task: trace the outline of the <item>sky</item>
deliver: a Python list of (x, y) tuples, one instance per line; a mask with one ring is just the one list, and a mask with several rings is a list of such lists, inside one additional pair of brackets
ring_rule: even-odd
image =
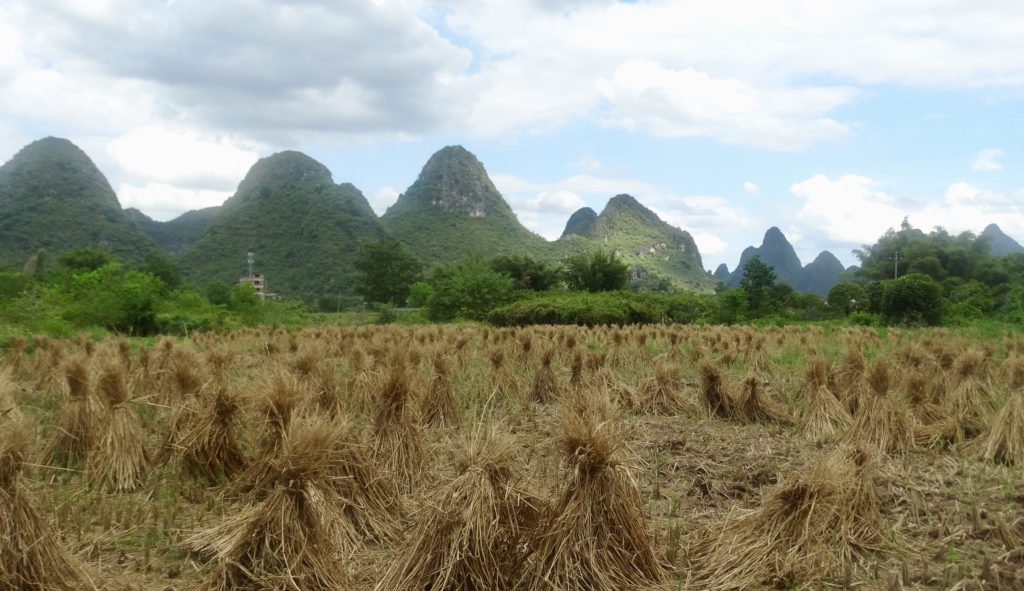
[(628, 192), (672, 224), (693, 234), (707, 268), (736, 265), (741, 251), (775, 225), (784, 232), (805, 264), (826, 248), (847, 265), (857, 262), (852, 250), (871, 243), (906, 217), (916, 228), (979, 232), (991, 222), (1024, 243), (1024, 3), (1014, 0), (640, 0), (628, 3), (611, 0), (216, 0), (0, 0), (0, 160), (6, 161), (27, 143), (49, 135), (68, 138), (85, 150), (107, 176), (124, 207), (136, 207), (159, 221), (225, 200), (257, 159), (285, 149), (301, 150), (328, 166), (336, 182), (352, 182), (381, 214), (413, 182), (432, 152), (457, 143), (476, 154), (523, 224), (548, 239), (557, 239), (572, 212), (586, 205), (600, 212), (610, 197)]

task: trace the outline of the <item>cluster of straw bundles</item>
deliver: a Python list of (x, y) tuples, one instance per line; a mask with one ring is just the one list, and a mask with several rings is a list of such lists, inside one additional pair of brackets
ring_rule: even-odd
[(458, 404), (454, 394), (454, 387), (451, 375), (452, 369), (451, 360), (439, 349), (435, 354), (432, 361), (434, 372), (429, 388), (429, 397), (423, 399), (421, 415), (425, 424), (443, 427), (457, 425), (460, 421), (460, 416)]
[(744, 589), (770, 585), (795, 589), (817, 587), (823, 579), (837, 575), (837, 571), (865, 551), (878, 548), (882, 544), (884, 534), (879, 508), (879, 499), (873, 483), (873, 457), (865, 449), (856, 446), (842, 448), (818, 461), (805, 471), (793, 474), (788, 480), (771, 490), (757, 510), (731, 512), (722, 522), (712, 525), (690, 549), (689, 558), (693, 587), (704, 589)]
[(1010, 394), (1004, 405), (994, 420), (984, 442), (984, 458), (989, 461), (1018, 466), (1024, 465), (1024, 361), (1016, 357), (1012, 357), (1007, 361), (1010, 373)]
[(877, 357), (866, 375), (867, 383), (858, 412), (851, 427), (845, 436), (848, 441), (863, 441), (874, 446), (884, 453), (903, 453), (914, 444), (913, 426), (908, 412), (890, 392), (891, 388), (890, 365), (885, 357)]
[(336, 488), (341, 460), (336, 452), (342, 432), (338, 425), (323, 419), (295, 419), (282, 438), (279, 452), (272, 461), (267, 484), (269, 491), (261, 501), (242, 509), (213, 528), (199, 533), (188, 540), (188, 545), (215, 558), (215, 567), (202, 586), (206, 589), (276, 590), (280, 589), (331, 590), (342, 588), (345, 578), (338, 565), (359, 544), (360, 534), (345, 513), (346, 502)]
[(538, 503), (529, 495), (517, 489), (513, 471), (514, 447), (511, 438), (496, 433), (490, 428), (480, 427), (467, 442), (465, 456), (458, 464), (459, 476), (442, 489), (417, 517), (415, 527), (404, 549), (377, 586), (378, 591), (510, 590), (515, 586), (525, 547), (524, 541), (539, 518)]
[(571, 471), (569, 480), (557, 503), (544, 521), (534, 542), (535, 550), (521, 582), (530, 590), (582, 589), (606, 591), (641, 588), (662, 581), (664, 574), (651, 546), (644, 517), (644, 502), (629, 469), (619, 456), (624, 436), (605, 410), (595, 409), (594, 400), (599, 394), (587, 393), (563, 411), (558, 442)]
[(809, 359), (805, 372), (802, 387), (805, 397), (805, 404), (799, 427), (802, 434), (808, 439), (818, 442), (830, 441), (851, 424), (852, 419), (844, 407), (828, 387), (827, 363), (822, 355), (815, 355)]
[(89, 371), (85, 359), (79, 357), (70, 361), (64, 368), (65, 377), (68, 387), (69, 399), (57, 414), (53, 430), (54, 436), (47, 448), (46, 456), (56, 465), (62, 467), (73, 467), (85, 460), (89, 451), (94, 444), (105, 414), (105, 408), (91, 392)]
[(15, 384), (9, 369), (0, 369), (0, 425), (5, 421), (17, 421), (21, 419), (21, 413), (17, 406), (14, 396)]
[(131, 492), (143, 483), (150, 461), (146, 448), (146, 436), (138, 417), (128, 404), (129, 395), (124, 366), (119, 362), (111, 362), (102, 369), (98, 385), (100, 392), (105, 396), (108, 406), (101, 436), (89, 453), (87, 470), (91, 484), (95, 486), (118, 492)]
[(65, 548), (60, 544), (57, 536), (49, 527), (43, 516), (36, 508), (22, 474), (24, 464), (31, 450), (32, 436), (25, 426), (8, 422), (0, 428), (0, 590), (68, 590), (95, 589), (95, 586)]
[(239, 444), (235, 433), (239, 420), (240, 407), (237, 397), (231, 390), (227, 382), (219, 379), (215, 384), (213, 396), (205, 399), (185, 426), (176, 445), (176, 451), (182, 467), (194, 477), (202, 478), (211, 483), (217, 483), (231, 478), (245, 468), (247, 460)]

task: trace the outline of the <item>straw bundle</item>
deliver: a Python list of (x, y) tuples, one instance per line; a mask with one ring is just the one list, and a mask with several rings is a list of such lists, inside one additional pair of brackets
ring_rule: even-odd
[(374, 433), (373, 447), (376, 459), (407, 491), (411, 491), (424, 471), (424, 452), (421, 434), (412, 420), (409, 404), (412, 398), (409, 372), (403, 364), (396, 364), (392, 368), (378, 396), (378, 405), (373, 427)]
[(822, 580), (837, 575), (840, 568), (865, 552), (880, 546), (884, 535), (877, 492), (872, 481), (874, 469), (871, 454), (861, 447), (844, 447), (818, 461), (805, 471), (793, 474), (789, 479), (769, 492), (759, 508), (748, 511), (734, 510), (722, 522), (713, 524), (690, 549), (689, 558), (694, 587), (705, 589), (742, 589), (766, 586), (783, 586), (790, 589), (820, 588)]
[(539, 516), (536, 500), (516, 488), (513, 470), (514, 446), (510, 438), (496, 434), (491, 428), (478, 428), (465, 446), (466, 455), (458, 464), (459, 476), (438, 492), (417, 517), (413, 531), (403, 550), (376, 587), (378, 591), (419, 591), (425, 589), (436, 591), (473, 589), (501, 591), (513, 589), (524, 551), (524, 540)]
[(851, 427), (844, 436), (847, 441), (861, 441), (874, 446), (883, 453), (902, 454), (914, 445), (914, 431), (910, 416), (906, 409), (890, 393), (891, 381), (889, 364), (886, 357), (877, 357), (866, 375), (867, 387), (862, 406)]
[(183, 429), (183, 433), (176, 444), (176, 451), (181, 463), (182, 468), (195, 477), (202, 478), (213, 484), (229, 479), (244, 469), (248, 462), (238, 442), (235, 432), (238, 426), (240, 407), (237, 397), (231, 390), (227, 382), (219, 380), (215, 384), (213, 396), (206, 399)]
[(1024, 364), (1017, 362), (1010, 370), (1010, 385), (1011, 391), (1008, 399), (993, 421), (985, 439), (983, 456), (986, 460), (1016, 466), (1024, 466)]
[(696, 405), (681, 392), (681, 377), (678, 365), (667, 362), (662, 362), (655, 367), (655, 375), (644, 381), (640, 388), (635, 404), (640, 411), (651, 414), (666, 415), (684, 414), (697, 411)]
[(69, 399), (58, 413), (55, 419), (54, 435), (47, 448), (46, 455), (55, 465), (62, 467), (73, 467), (85, 460), (96, 439), (100, 426), (105, 419), (106, 410), (102, 403), (96, 399), (91, 390), (89, 372), (85, 358), (76, 356), (63, 369), (68, 388)]
[(108, 405), (103, 433), (89, 454), (87, 468), (89, 480), (92, 485), (116, 492), (130, 492), (142, 485), (150, 464), (150, 458), (146, 448), (146, 436), (139, 418), (129, 405), (129, 395), (125, 367), (119, 362), (111, 362), (102, 370), (98, 383), (99, 390), (104, 396)]
[(83, 569), (59, 542), (59, 538), (36, 507), (23, 475), (23, 467), (31, 451), (32, 435), (23, 425), (8, 422), (0, 428), (0, 590), (38, 590), (73, 591), (96, 588)]
[(704, 405), (704, 409), (708, 416), (729, 419), (733, 414), (733, 401), (731, 396), (724, 387), (722, 376), (718, 369), (706, 361), (700, 364), (701, 380), (701, 399)]
[(551, 365), (555, 350), (550, 348), (543, 351), (541, 355), (541, 366), (537, 371), (535, 375), (531, 392), (531, 397), (535, 402), (542, 403), (547, 403), (557, 398), (558, 392), (558, 385), (556, 377)]
[(747, 422), (758, 423), (774, 423), (788, 425), (793, 424), (793, 419), (785, 409), (765, 392), (761, 384), (761, 380), (753, 375), (749, 375), (744, 380), (734, 408), (734, 417)]
[(802, 389), (806, 396), (806, 404), (798, 427), (805, 438), (818, 442), (829, 441), (852, 424), (852, 419), (844, 407), (830, 390), (827, 384), (828, 379), (826, 361), (821, 355), (814, 355), (808, 362), (804, 377)]
[(187, 540), (187, 545), (213, 557), (215, 562), (213, 570), (201, 586), (205, 590), (269, 590), (273, 589), (334, 590), (343, 588), (345, 577), (338, 567), (360, 538), (343, 512), (344, 502), (337, 493), (331, 479), (339, 459), (333, 453), (339, 433), (337, 426), (325, 420), (295, 420), (283, 435), (279, 453), (272, 462), (270, 491), (260, 502), (243, 508), (213, 528), (197, 533)]
[(535, 551), (521, 581), (525, 588), (533, 590), (578, 589), (607, 590), (632, 589), (658, 583), (664, 578), (663, 571), (651, 547), (644, 516), (644, 502), (628, 467), (618, 456), (624, 438), (614, 423), (599, 419), (599, 404), (582, 415), (570, 410), (563, 413), (558, 444), (571, 470), (569, 480), (557, 504), (545, 519), (533, 544)]
[(421, 415), (425, 424), (444, 427), (457, 425), (460, 421), (460, 414), (458, 404), (454, 394), (454, 386), (451, 376), (452, 369), (450, 360), (442, 351), (438, 350), (433, 357), (432, 362), (434, 373), (429, 386), (429, 396), (421, 401)]

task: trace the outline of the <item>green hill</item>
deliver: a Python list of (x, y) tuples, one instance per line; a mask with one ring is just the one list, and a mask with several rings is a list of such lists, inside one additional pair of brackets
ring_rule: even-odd
[(676, 286), (703, 291), (713, 290), (715, 279), (704, 270), (699, 251), (690, 234), (665, 222), (630, 195), (621, 194), (612, 198), (601, 213), (592, 220), (585, 213), (580, 216), (573, 214), (582, 222), (575, 225), (573, 234), (577, 234), (589, 239), (594, 248), (600, 247), (613, 250), (630, 266), (633, 280), (642, 280), (651, 275), (667, 278)]
[(66, 139), (47, 137), (27, 145), (0, 168), (0, 259), (19, 266), (39, 250), (44, 249), (51, 255), (77, 247), (107, 247), (125, 261), (138, 261), (155, 248), (154, 244), (123, 211), (113, 190), (105, 177), (83, 151)]
[(247, 252), (255, 252), (255, 271), (265, 274), (268, 292), (310, 300), (319, 295), (353, 293), (353, 270), (352, 261), (361, 244), (382, 238), (385, 234), (364, 196), (351, 184), (334, 185), (330, 171), (320, 163), (299, 152), (285, 151), (262, 159), (253, 166), (240, 184), (236, 193), (226, 201), (201, 238), (179, 258), (188, 279), (200, 284), (214, 281), (233, 282), (246, 273)]
[(417, 179), (381, 217), (381, 223), (390, 234), (402, 242), (428, 264), (458, 261), (475, 252), (490, 257), (505, 254), (525, 254), (551, 260), (557, 250), (539, 236), (524, 228), (489, 178), (483, 166), (475, 156), (460, 146), (449, 146), (440, 150), (429, 159)]
[(741, 254), (740, 260), (731, 277), (731, 284), (736, 287), (744, 277), (744, 269), (748, 261), (757, 255), (766, 264), (773, 268), (779, 282), (786, 283), (797, 289), (802, 281), (802, 264), (794, 249), (785, 236), (778, 228), (773, 226), (766, 231), (760, 247), (747, 247)]
[(983, 231), (980, 236), (988, 241), (991, 255), (995, 256), (1004, 256), (1013, 253), (1024, 253), (1024, 246), (1003, 232), (998, 225), (993, 223), (988, 225)]
[(135, 222), (158, 247), (171, 254), (176, 254), (189, 248), (198, 241), (220, 210), (219, 205), (202, 209), (188, 211), (173, 219), (166, 222), (161, 222), (153, 220), (137, 209), (129, 208), (124, 210), (130, 219)]
[(831, 252), (826, 250), (821, 252), (814, 260), (803, 268), (801, 272), (799, 284), (793, 287), (799, 291), (816, 294), (823, 298), (827, 297), (828, 293), (835, 284), (839, 282), (840, 276), (847, 271), (842, 264)]

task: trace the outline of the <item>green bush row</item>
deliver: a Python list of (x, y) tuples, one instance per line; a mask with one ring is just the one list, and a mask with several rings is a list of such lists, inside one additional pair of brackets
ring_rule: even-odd
[(711, 306), (709, 297), (691, 293), (657, 294), (618, 291), (614, 292), (574, 292), (542, 293), (492, 310), (488, 316), (490, 323), (499, 326), (521, 326), (537, 324), (562, 324), (591, 326), (604, 324), (693, 323), (706, 318)]

